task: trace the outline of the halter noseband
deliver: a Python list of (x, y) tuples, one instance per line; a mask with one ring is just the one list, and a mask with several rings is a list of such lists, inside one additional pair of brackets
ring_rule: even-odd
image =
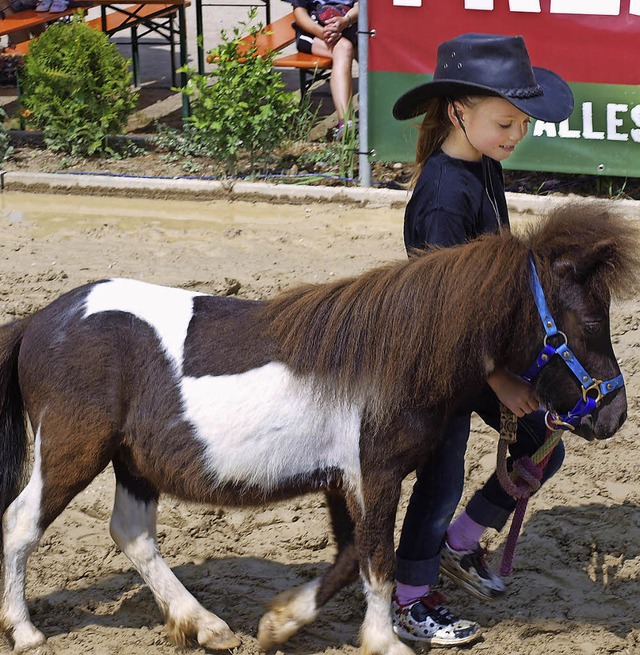
[[(573, 430), (582, 418), (594, 411), (604, 396), (625, 386), (622, 373), (612, 379), (604, 381), (592, 378), (580, 363), (568, 345), (566, 335), (558, 329), (547, 305), (533, 259), (530, 256), (531, 280), (531, 287), (536, 306), (546, 334), (543, 347), (534, 362), (521, 377), (531, 383), (544, 366), (549, 363), (554, 355), (558, 355), (566, 364), (579, 382), (582, 388), (582, 396), (571, 411), (566, 414), (558, 414), (554, 412), (547, 412), (545, 422), (550, 429), (563, 428)], [(563, 341), (557, 348), (548, 343), (549, 337), (560, 336)]]

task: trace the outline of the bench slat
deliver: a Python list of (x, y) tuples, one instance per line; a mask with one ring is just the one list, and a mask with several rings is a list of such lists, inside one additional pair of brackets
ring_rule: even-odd
[(282, 56), (274, 59), (273, 64), (277, 67), (287, 67), (307, 69), (330, 69), (333, 63), (331, 58), (298, 52), (294, 54)]
[(24, 10), (8, 16), (0, 21), (0, 36), (12, 34), (14, 32), (22, 30), (28, 30), (34, 27), (53, 22), (61, 18), (72, 14), (78, 11), (78, 8), (70, 8), (63, 12), (58, 12), (54, 13), (48, 12), (38, 12), (34, 10)]

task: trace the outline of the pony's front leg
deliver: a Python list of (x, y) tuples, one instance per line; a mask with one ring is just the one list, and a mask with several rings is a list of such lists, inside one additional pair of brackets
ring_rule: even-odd
[(356, 542), (367, 607), (365, 617), (361, 629), (361, 647), (364, 655), (414, 655), (414, 651), (399, 640), (393, 629), (391, 613), (391, 602), (394, 585), (395, 557), (394, 548), (394, 531), (395, 517), (401, 489), (401, 479), (391, 481), (390, 476), (377, 476), (370, 472), (370, 479), (363, 483), (364, 510), (356, 519)]
[(156, 531), (156, 519), (157, 503), (155, 499), (143, 501), (128, 491), (122, 484), (118, 483), (116, 489), (116, 497), (110, 527), (112, 538), (130, 560), (150, 588), (166, 620), (168, 636), (175, 644), (184, 645), (196, 640), (200, 646), (213, 650), (230, 649), (239, 646), (241, 642), (222, 619), (204, 609), (175, 576), (161, 556), (157, 548)]

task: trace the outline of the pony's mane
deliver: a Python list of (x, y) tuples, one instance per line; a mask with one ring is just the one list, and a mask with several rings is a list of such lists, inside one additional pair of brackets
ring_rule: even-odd
[[(532, 312), (523, 310), (532, 306), (529, 278), (528, 256), (532, 251), (541, 267), (568, 251), (582, 251), (595, 241), (610, 240), (612, 264), (602, 267), (601, 276), (612, 293), (627, 285), (633, 272), (635, 232), (605, 212), (595, 212), (564, 208), (529, 230), (521, 239), (508, 232), (487, 236), (461, 246), (427, 251), (404, 261), (373, 269), (360, 276), (324, 284), (303, 286), (284, 292), (265, 305), (265, 316), (283, 361), (299, 374), (311, 374), (330, 394), (363, 400), (371, 419), (381, 422), (404, 406), (443, 407), (457, 390), (474, 380), (480, 386), (486, 377), (487, 367), (504, 364), (506, 354), (499, 348), (520, 332), (529, 335), (534, 328)], [(541, 276), (548, 281), (552, 273), (546, 269)]]

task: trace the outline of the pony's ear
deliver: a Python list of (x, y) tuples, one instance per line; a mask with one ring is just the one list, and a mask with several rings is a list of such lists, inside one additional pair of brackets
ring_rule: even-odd
[(587, 246), (582, 249), (565, 252), (554, 261), (553, 268), (560, 274), (570, 274), (578, 281), (582, 283), (586, 281), (604, 268), (609, 269), (616, 267), (619, 256), (619, 245), (614, 238), (607, 238)]

